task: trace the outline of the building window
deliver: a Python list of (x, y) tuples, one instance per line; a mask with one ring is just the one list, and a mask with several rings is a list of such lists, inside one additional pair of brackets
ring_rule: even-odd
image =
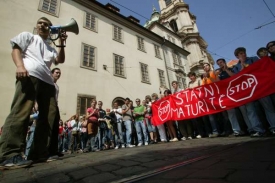
[(125, 77), (124, 66), (124, 57), (114, 54), (114, 75), (118, 76)]
[(173, 51), (172, 53), (174, 64), (182, 66), (182, 62), (180, 56), (177, 52)]
[(120, 42), (123, 42), (122, 37), (122, 28), (119, 27), (115, 25), (113, 25), (113, 39)]
[(166, 85), (164, 73), (164, 71), (159, 69), (158, 70), (160, 82), (160, 86), (161, 86), (165, 87)]
[(96, 48), (86, 44), (82, 44), (82, 64), (81, 66), (91, 69), (96, 69), (96, 58), (95, 54), (96, 52)]
[(166, 6), (169, 6), (172, 2), (172, 0), (165, 0)]
[(155, 56), (158, 58), (161, 58), (160, 49), (161, 48), (157, 45), (154, 45), (155, 52)]
[(87, 95), (78, 95), (77, 98), (77, 114), (82, 115), (86, 115), (87, 107), (88, 109), (91, 105), (91, 102), (94, 98), (95, 99), (97, 98), (95, 96)]
[(150, 83), (149, 79), (148, 66), (148, 65), (141, 63), (140, 62), (141, 70), (141, 75), (142, 79), (141, 77), (142, 81), (142, 82), (149, 83)]
[(176, 76), (178, 84), (179, 84), (179, 88), (186, 89), (186, 82), (185, 78), (184, 78), (180, 76)]
[(144, 39), (138, 36), (137, 35), (138, 45), (138, 49), (145, 52), (145, 50)]
[(60, 1), (61, 0), (40, 0), (39, 7), (38, 9), (41, 11), (45, 12), (52, 15), (57, 16), (59, 15)]
[(84, 27), (93, 31), (96, 31), (96, 17), (93, 15), (87, 12), (85, 12), (85, 19), (84, 23), (85, 23)]
[(176, 21), (177, 20), (172, 19), (174, 20), (171, 20), (169, 24), (171, 28), (172, 28), (174, 32), (177, 32), (178, 31), (178, 27)]

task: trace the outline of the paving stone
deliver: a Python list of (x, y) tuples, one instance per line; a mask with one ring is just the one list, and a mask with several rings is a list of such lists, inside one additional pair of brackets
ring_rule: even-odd
[(113, 172), (114, 174), (119, 175), (131, 175), (135, 174), (139, 172), (145, 171), (146, 169), (145, 167), (137, 166), (131, 166), (133, 167), (128, 167), (122, 168), (118, 170)]
[(111, 182), (111, 181), (116, 179), (116, 176), (110, 173), (103, 173), (101, 174), (93, 175), (85, 178), (80, 181), (83, 183), (96, 183), (107, 182)]
[(232, 172), (233, 171), (227, 170), (201, 170), (199, 171), (198, 171), (188, 176), (188, 178), (200, 178), (215, 179), (219, 179), (224, 178)]
[(48, 169), (38, 170), (31, 170), (32, 173), (35, 178), (39, 178), (49, 176), (53, 174), (61, 173), (61, 171), (55, 167), (55, 168)]
[(212, 180), (198, 179), (186, 179), (178, 181), (175, 183), (226, 183), (226, 181), (220, 180)]
[(149, 162), (147, 163), (143, 163), (142, 166), (153, 168), (159, 168), (170, 165), (168, 161), (158, 160), (156, 161)]
[(83, 168), (79, 170), (80, 169), (78, 169), (67, 174), (68, 176), (73, 178), (73, 180), (77, 180), (87, 177), (91, 175), (98, 174), (98, 171), (95, 170), (91, 168)]
[(273, 171), (256, 171), (258, 170), (253, 171), (243, 170), (239, 170), (241, 171), (236, 171), (236, 172), (232, 174), (227, 177), (227, 180), (235, 182), (239, 181), (254, 182), (275, 182), (272, 180), (275, 180), (275, 172)]
[(59, 173), (60, 174), (53, 174), (49, 176), (41, 178), (38, 178), (37, 181), (39, 183), (64, 183), (71, 182), (70, 179), (71, 178), (63, 174)]
[(94, 166), (94, 168), (102, 171), (113, 171), (117, 170), (121, 168), (121, 166), (109, 164), (104, 164), (102, 165)]
[(111, 164), (115, 164), (126, 167), (137, 165), (141, 164), (138, 162), (127, 160), (117, 160), (119, 161), (110, 162)]
[(255, 170), (265, 170), (269, 167), (271, 163), (269, 162), (262, 162), (252, 161), (247, 162), (247, 161), (236, 162), (232, 162), (228, 161), (230, 162), (222, 162), (214, 165), (208, 168), (211, 169), (231, 169), (244, 170), (248, 169)]

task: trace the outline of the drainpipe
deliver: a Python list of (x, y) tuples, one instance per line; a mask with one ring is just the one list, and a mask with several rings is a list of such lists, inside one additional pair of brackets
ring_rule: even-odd
[[(164, 49), (162, 48), (165, 65), (167, 76), (168, 81), (169, 85), (168, 83), (168, 87), (171, 91), (170, 81), (168, 72), (166, 60), (165, 53)], [(161, 46), (162, 47), (163, 47), (163, 46), (165, 43), (165, 37), (163, 37), (163, 42)]]

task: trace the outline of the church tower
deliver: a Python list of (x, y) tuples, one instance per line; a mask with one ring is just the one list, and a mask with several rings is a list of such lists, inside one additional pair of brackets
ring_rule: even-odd
[(200, 36), (199, 31), (196, 24), (196, 16), (189, 12), (189, 5), (185, 4), (183, 0), (159, 0), (160, 12), (159, 23), (166, 26), (180, 36), (181, 40), (182, 47), (186, 50), (190, 52), (187, 58), (190, 66), (190, 70), (195, 72), (199, 74), (203, 72), (203, 68), (202, 67), (203, 63), (209, 63), (213, 68), (214, 62), (212, 57), (207, 51), (207, 44), (205, 40)]

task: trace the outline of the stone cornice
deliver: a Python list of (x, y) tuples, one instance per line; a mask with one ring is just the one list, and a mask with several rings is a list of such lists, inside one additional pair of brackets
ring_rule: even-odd
[(165, 19), (169, 17), (174, 14), (174, 12), (180, 8), (183, 8), (188, 11), (189, 9), (189, 5), (184, 3), (178, 3), (174, 4), (174, 9), (173, 7), (170, 11), (162, 13), (161, 14), (160, 19)]
[(72, 0), (79, 4), (90, 9), (91, 10), (108, 18), (136, 32), (145, 37), (149, 38), (154, 41), (162, 45), (166, 45), (166, 46), (171, 48), (171, 49), (175, 50), (185, 56), (189, 55), (190, 53), (182, 48), (174, 44), (167, 40), (164, 40), (164, 38), (145, 28), (139, 24), (133, 22), (126, 17), (109, 9), (102, 4), (94, 0)]
[(202, 48), (206, 49), (208, 45), (205, 41), (200, 35), (199, 33), (185, 33), (181, 40), (183, 44), (188, 44), (190, 42), (194, 42), (194, 40), (190, 41), (192, 39), (198, 40), (196, 41)]

